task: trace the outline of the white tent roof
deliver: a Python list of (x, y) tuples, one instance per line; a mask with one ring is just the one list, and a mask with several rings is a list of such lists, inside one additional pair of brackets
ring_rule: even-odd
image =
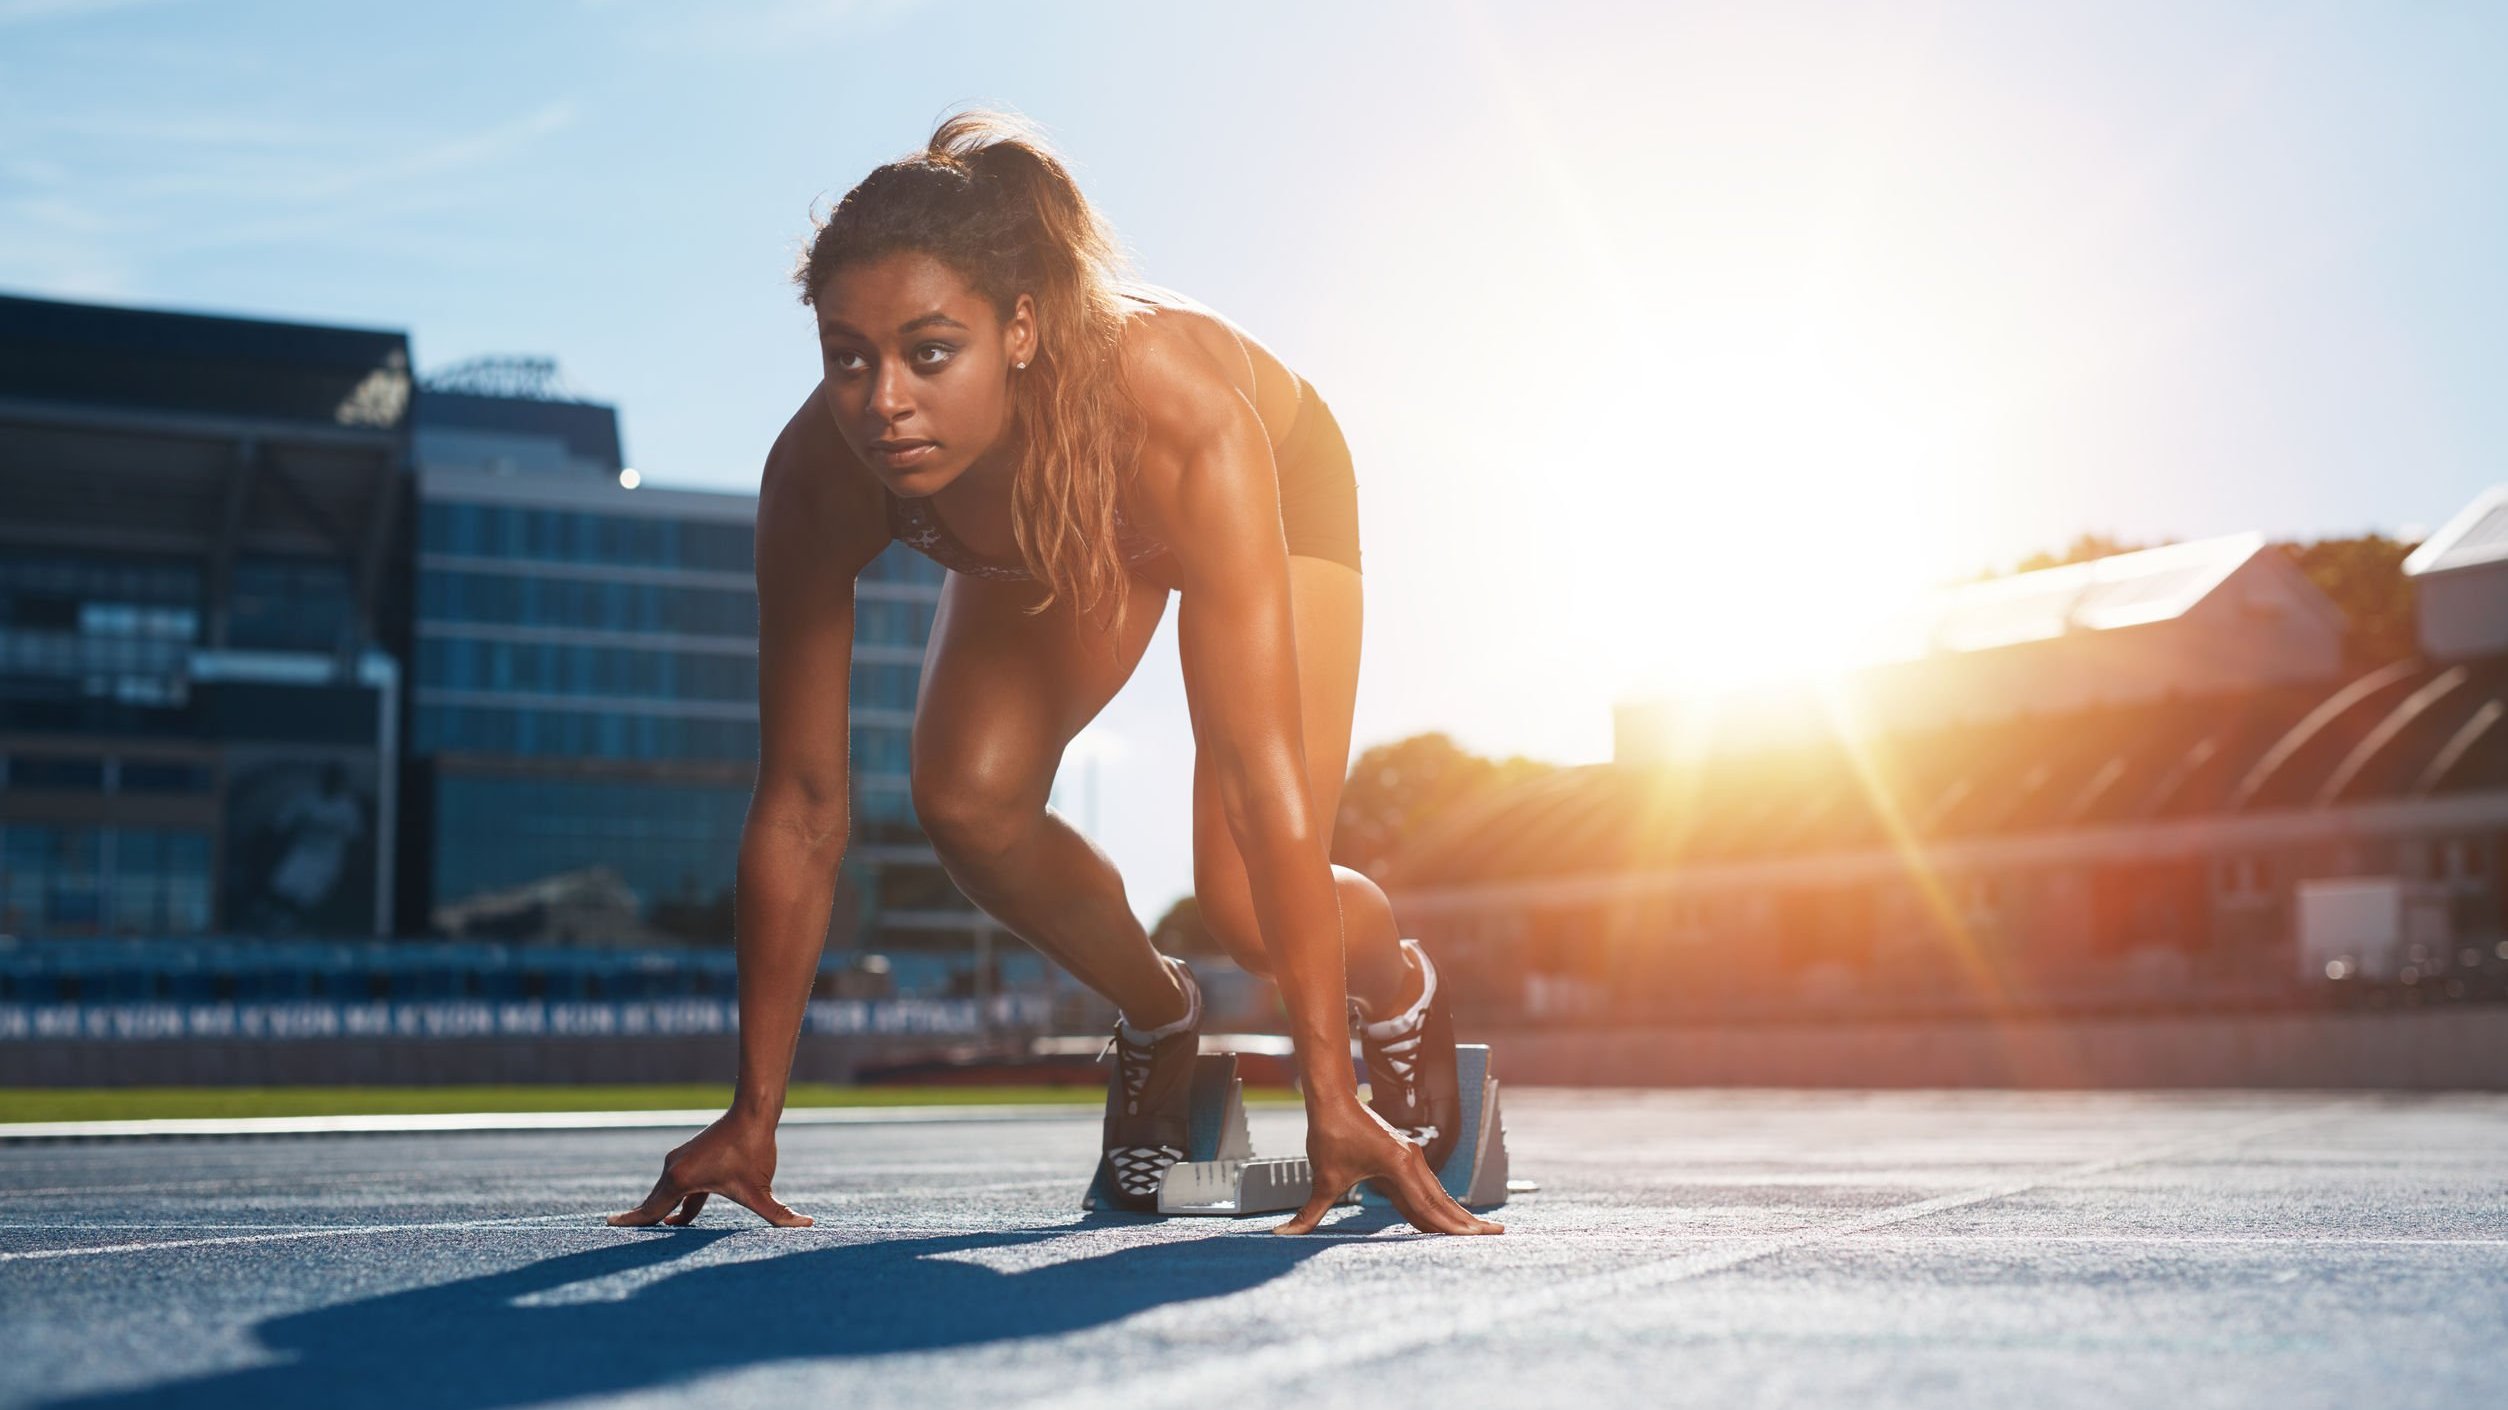
[(2111, 629), (2170, 620), (2184, 614), (2267, 546), (2262, 533), (2247, 532), (2129, 552), (1965, 585), (1939, 592), (1912, 612), (1894, 635), (1899, 659), (1938, 651), (1973, 651), (2059, 637), (2074, 631)]
[(2483, 492), (2405, 559), (2402, 571), (2411, 576), (2475, 566), (2508, 559), (2508, 485), (2500, 485)]

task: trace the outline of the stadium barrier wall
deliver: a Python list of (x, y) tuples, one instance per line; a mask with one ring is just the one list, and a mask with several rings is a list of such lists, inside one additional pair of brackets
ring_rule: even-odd
[[(379, 1002), (0, 1004), (0, 1085), (33, 1086), (678, 1082), (727, 1082), (736, 1068), (736, 1004), (728, 998), (606, 1002), (460, 1000)], [(1030, 995), (1005, 995), (990, 999), (812, 1000), (794, 1063), (797, 1080), (845, 1082), (861, 1067), (910, 1061), (1042, 1026), (1051, 1006)]]
[(1578, 1086), (2111, 1089), (2274, 1088), (2508, 1091), (2508, 1008), (2486, 1005), (2365, 1013), (2186, 1015), (2053, 1019), (1795, 1024), (1524, 1031), (1464, 1036), (1491, 1044), (1499, 1077), (1512, 1084)]

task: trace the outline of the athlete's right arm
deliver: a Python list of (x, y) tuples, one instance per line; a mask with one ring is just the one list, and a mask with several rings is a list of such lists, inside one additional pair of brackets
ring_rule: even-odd
[(780, 1115), (794, 1047), (817, 966), (849, 827), (849, 694), (857, 576), (889, 541), (876, 485), (839, 438), (815, 390), (777, 440), (763, 472), (754, 536), (759, 624), (758, 689), (761, 736), (759, 770), (740, 850), (734, 899), (741, 1039), (736, 1108), (772, 1123)]
[(807, 1224), (773, 1197), (774, 1130), (784, 1105), (790, 1067), (817, 969), (849, 829), (849, 703), (856, 577), (889, 541), (877, 485), (839, 438), (816, 390), (777, 439), (763, 470), (754, 535), (759, 628), (758, 687), (761, 740), (758, 774), (738, 854), (734, 907), (739, 1023), (738, 1079), (730, 1111), (696, 1138), (670, 1153), (661, 1179), (640, 1208), (612, 1217), (613, 1224), (688, 1223), (711, 1193), (722, 1193), (777, 1224)]

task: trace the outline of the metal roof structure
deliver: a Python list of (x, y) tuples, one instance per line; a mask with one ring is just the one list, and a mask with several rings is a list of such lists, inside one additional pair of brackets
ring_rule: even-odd
[(617, 412), (611, 405), (590, 402), (518, 397), (439, 388), (430, 382), (418, 391), (415, 418), (420, 433), (445, 429), (546, 440), (563, 446), (570, 460), (587, 463), (605, 473), (614, 475), (624, 462)]
[(64, 407), (120, 408), (159, 415), (191, 413), (233, 421), (394, 432), (405, 420), (412, 390), (407, 339), (403, 333), (54, 301), (0, 295), (0, 400)]
[(2466, 506), (2404, 560), (2403, 571), (2410, 576), (2448, 572), (2508, 560), (2508, 485), (2499, 485), (2487, 490)]
[(2173, 698), (1850, 741), (1834, 737), (1786, 753), (1705, 758), (1686, 765), (1582, 765), (1491, 792), (1458, 809), (1407, 842), (1379, 879), (1409, 889), (1787, 859), (1959, 839), (2013, 838), (2110, 825), (2316, 811), (2343, 805), (2434, 801), (2508, 786), (2508, 655), (2463, 662), (2399, 661), (2328, 686), (2287, 685), (2227, 696)]
[(2059, 638), (2073, 632), (2122, 629), (2180, 618), (2268, 546), (2262, 533), (2246, 532), (2128, 552), (1966, 584), (1944, 590), (1918, 605), (1895, 633), (1899, 659), (1935, 651), (1967, 652)]

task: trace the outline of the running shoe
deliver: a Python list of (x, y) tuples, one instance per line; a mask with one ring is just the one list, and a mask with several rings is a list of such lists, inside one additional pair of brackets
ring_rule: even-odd
[(1431, 1171), (1440, 1170), (1460, 1139), (1462, 1115), (1456, 1048), (1449, 1009), (1441, 996), (1436, 969), (1415, 939), (1403, 938), (1399, 944), (1422, 976), (1422, 994), (1405, 1012), (1372, 1023), (1364, 1005), (1354, 997), (1350, 1000), (1351, 1023), (1368, 1073), (1371, 1107), (1401, 1134), (1421, 1148)]
[(1166, 1169), (1185, 1158), (1189, 1143), (1191, 1091), (1203, 1005), (1198, 983), (1182, 960), (1166, 957), (1189, 1001), (1186, 1016), (1159, 1029), (1137, 1030), (1120, 1018), (1106, 1052), (1116, 1064), (1109, 1084), (1103, 1131), (1102, 1176), (1117, 1209), (1152, 1212)]

